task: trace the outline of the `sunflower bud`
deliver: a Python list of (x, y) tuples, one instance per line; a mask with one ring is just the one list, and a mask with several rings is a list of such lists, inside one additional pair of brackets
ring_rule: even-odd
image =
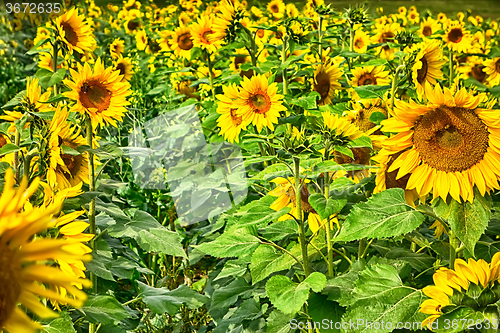
[(495, 302), (497, 299), (495, 294), (491, 289), (487, 288), (486, 287), (481, 293), (478, 299), (479, 306), (487, 306), (487, 305), (495, 303)]
[(363, 25), (369, 22), (368, 14), (367, 13), (366, 9), (362, 6), (357, 6), (355, 7), (351, 7), (345, 10), (343, 17), (348, 20), (348, 21), (352, 27), (356, 24), (363, 24)]
[(395, 37), (395, 42), (396, 40), (399, 45), (400, 43), (400, 48), (403, 49), (406, 47), (410, 47), (411, 45), (415, 43), (415, 39), (412, 33), (405, 30), (405, 31), (398, 32)]
[(308, 138), (306, 138), (304, 132), (297, 129), (297, 128), (293, 127), (291, 131), (288, 131), (285, 136), (283, 143), (284, 145), (283, 149), (293, 154), (299, 154), (309, 149), (310, 142)]

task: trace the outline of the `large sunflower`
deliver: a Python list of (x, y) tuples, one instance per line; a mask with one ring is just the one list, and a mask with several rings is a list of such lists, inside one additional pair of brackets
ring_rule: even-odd
[[(499, 298), (497, 293), (492, 290), (497, 288), (498, 284), (500, 268), (500, 252), (496, 252), (489, 265), (484, 259), (475, 260), (470, 258), (467, 262), (461, 259), (456, 259), (454, 269), (441, 268), (434, 273), (433, 277), (434, 285), (424, 287), (422, 291), (429, 299), (425, 300), (420, 306), (420, 312), (430, 315), (423, 322), (423, 326), (429, 326), (438, 318), (443, 315), (443, 308), (450, 306), (462, 307), (465, 310), (487, 312), (486, 307), (490, 305), (494, 305)], [(498, 316), (495, 309), (494, 315)]]
[(110, 124), (116, 127), (117, 125), (116, 120), (121, 121), (129, 103), (126, 99), (131, 92), (129, 82), (122, 82), (122, 77), (119, 72), (110, 67), (104, 68), (103, 62), (98, 58), (92, 70), (87, 62), (84, 66), (78, 64), (77, 71), (71, 69), (71, 79), (66, 79), (63, 81), (71, 90), (63, 94), (76, 102), (70, 111), (76, 111), (82, 113), (87, 113), (91, 118), (93, 127), (100, 125)]
[(83, 53), (86, 51), (92, 51), (95, 43), (95, 40), (90, 25), (85, 20), (85, 15), (78, 15), (78, 9), (73, 8), (55, 19), (56, 27), (59, 33), (60, 38), (72, 53), (73, 50), (79, 53)]
[(496, 57), (498, 58), (489, 59), (483, 62), (485, 67), (483, 70), (488, 76), (487, 81), (491, 86), (494, 86), (500, 84), (500, 57)]
[(267, 78), (263, 75), (257, 75), (250, 78), (244, 77), (241, 86), (239, 97), (235, 102), (235, 106), (238, 106), (237, 114), (242, 117), (244, 122), (252, 123), (256, 127), (259, 133), (264, 126), (274, 131), (274, 124), (278, 123), (279, 112), (287, 109), (282, 105), (283, 96), (277, 93), (278, 88), (276, 83), (268, 84)]
[(214, 17), (211, 15), (204, 15), (199, 17), (197, 23), (192, 24), (191, 29), (193, 44), (195, 47), (199, 47), (205, 49), (211, 53), (216, 53), (217, 49), (221, 47), (221, 41), (211, 39), (210, 36), (215, 32), (213, 31)]
[(383, 146), (392, 154), (402, 152), (394, 161), (388, 171), (399, 169), (396, 179), (399, 179), (411, 173), (406, 189), (415, 189), (420, 196), (426, 196), (432, 189), (434, 198), (439, 197), (445, 199), (449, 193), (452, 198), (458, 201), (462, 198), (470, 202), (474, 199), (473, 188), (475, 184), (482, 195), (494, 188), (498, 188), (497, 181), (500, 177), (500, 129), (499, 125), (500, 115), (494, 110), (478, 108), (479, 104), (485, 100), (485, 94), (473, 96), (463, 88), (454, 95), (448, 88), (442, 90), (440, 86), (433, 87), (426, 82), (425, 93), (428, 100), (427, 105), (420, 105), (411, 100), (409, 102), (397, 101), (393, 117), (382, 121), (384, 131), (398, 134), (384, 141)]
[(449, 27), (446, 30), (446, 32), (443, 38), (447, 46), (452, 50), (456, 52), (467, 52), (467, 50), (471, 44), (470, 37), (468, 31), (464, 28), (464, 24), (456, 21), (451, 23)]
[[(56, 259), (75, 260), (89, 258), (72, 254), (63, 249), (72, 242), (66, 240), (46, 239), (33, 236), (54, 226), (53, 214), (60, 210), (62, 200), (47, 207), (35, 207), (27, 211), (22, 211), (25, 205), (38, 188), (39, 180), (35, 179), (29, 187), (25, 178), (17, 189), (13, 188), (15, 181), (12, 170), (8, 169), (5, 175), (5, 184), (0, 200), (0, 264), (2, 268), (0, 276), (0, 328), (12, 333), (32, 333), (42, 328), (40, 324), (31, 320), (25, 312), (24, 308), (41, 318), (48, 318), (58, 316), (39, 301), (39, 297), (68, 304), (77, 307), (82, 306), (86, 298), (86, 294), (72, 284), (77, 283), (89, 287), (90, 281), (66, 274), (61, 269), (50, 264)], [(64, 288), (66, 293), (62, 294), (59, 288)]]
[(217, 110), (217, 112), (221, 114), (217, 120), (218, 126), (221, 128), (220, 132), (224, 137), (224, 138), (230, 142), (239, 142), (239, 135), (242, 129), (246, 128), (247, 123), (243, 122), (242, 116), (237, 114), (237, 108), (235, 108), (234, 101), (239, 100), (239, 91), (237, 86), (234, 83), (227, 86), (223, 86), (223, 95), (216, 95), (219, 100)]
[(174, 51), (175, 55), (188, 59), (190, 59), (191, 54), (191, 50), (193, 47), (193, 42), (191, 34), (190, 27), (182, 26), (175, 29), (174, 33), (170, 48)]
[(412, 79), (417, 91), (418, 95), (422, 96), (424, 92), (424, 87), (426, 82), (432, 85), (436, 85), (436, 79), (442, 79), (443, 77), (442, 67), (447, 61), (442, 59), (442, 54), (441, 43), (437, 40), (432, 40), (421, 43), (414, 46), (412, 49), (419, 53), (416, 54), (415, 63), (412, 67)]
[(313, 90), (319, 93), (321, 98), (319, 99), (318, 104), (321, 105), (329, 104), (334, 96), (335, 90), (341, 88), (341, 85), (338, 80), (342, 77), (343, 73), (339, 65), (335, 63), (332, 59), (327, 59), (324, 64), (319, 64), (316, 68), (313, 81)]

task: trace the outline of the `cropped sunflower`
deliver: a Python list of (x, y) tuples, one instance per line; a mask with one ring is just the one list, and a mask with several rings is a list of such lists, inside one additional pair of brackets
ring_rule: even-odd
[(92, 51), (94, 47), (95, 41), (90, 25), (86, 22), (85, 15), (78, 15), (78, 10), (73, 7), (68, 11), (55, 19), (55, 24), (59, 34), (60, 38), (65, 44), (71, 52), (75, 51), (79, 53), (83, 53), (86, 51)]
[(345, 117), (340, 117), (331, 113), (327, 111), (322, 113), (323, 122), (325, 130), (331, 132), (333, 136), (346, 138), (349, 140), (354, 140), (362, 136), (363, 134), (358, 127), (353, 124)]
[(280, 115), (280, 111), (285, 111), (286, 107), (282, 105), (283, 96), (277, 93), (278, 88), (276, 83), (269, 84), (267, 78), (263, 75), (257, 75), (250, 78), (244, 77), (241, 86), (239, 97), (235, 102), (235, 106), (238, 106), (237, 114), (242, 117), (244, 123), (251, 123), (256, 127), (259, 133), (264, 126), (274, 131), (274, 124), (278, 124), (278, 118)]
[(115, 39), (110, 45), (110, 53), (113, 59), (118, 59), (123, 53), (125, 49), (125, 41), (119, 38), (117, 39)]
[[(494, 305), (500, 298), (497, 292), (499, 284), (500, 260), (500, 251), (493, 255), (490, 265), (481, 258), (477, 261), (471, 258), (467, 262), (461, 259), (456, 259), (454, 269), (441, 268), (434, 273), (433, 277), (434, 285), (424, 287), (422, 291), (428, 298), (420, 306), (419, 312), (430, 315), (422, 322), (424, 327), (429, 326), (437, 319), (444, 314), (457, 308), (462, 307), (468, 310), (481, 312), (488, 316), (486, 308), (490, 305)], [(498, 315), (495, 309), (493, 316), (497, 318)], [(491, 322), (491, 318), (487, 318)]]
[[(7, 169), (3, 191), (0, 197), (0, 262), (2, 269), (0, 276), (0, 293), (2, 301), (0, 305), (0, 328), (12, 333), (34, 333), (43, 327), (38, 323), (34, 321), (25, 313), (26, 309), (42, 319), (57, 317), (57, 314), (45, 306), (38, 298), (43, 298), (64, 303), (76, 307), (82, 306), (87, 297), (85, 293), (73, 285), (73, 283), (83, 284), (86, 288), (91, 286), (90, 281), (67, 274), (57, 267), (50, 264), (56, 259), (74, 260), (73, 259), (88, 260), (89, 256), (78, 256), (65, 251), (63, 247), (71, 243), (65, 240), (58, 239), (37, 238), (36, 234), (53, 227), (55, 222), (51, 217), (61, 209), (62, 201), (46, 207), (35, 207), (27, 212), (22, 210), (39, 185), (39, 180), (35, 179), (29, 187), (27, 180), (23, 179), (18, 189), (14, 188), (15, 181), (12, 169)], [(66, 290), (65, 294), (59, 293), (60, 287)]]
[(396, 180), (410, 174), (406, 189), (415, 189), (420, 196), (425, 196), (432, 191), (434, 198), (441, 197), (445, 201), (449, 193), (454, 200), (474, 201), (473, 189), (476, 185), (481, 195), (499, 186), (497, 181), (500, 177), (500, 130), (499, 124), (500, 116), (496, 110), (479, 108), (478, 105), (486, 99), (484, 94), (473, 96), (463, 88), (454, 95), (448, 88), (434, 87), (426, 82), (425, 93), (428, 100), (427, 104), (422, 105), (410, 100), (409, 102), (397, 101), (395, 105), (394, 116), (381, 122), (383, 131), (398, 134), (384, 141), (383, 145), (391, 154), (402, 152), (388, 169), (389, 173), (399, 168)]
[[(377, 26), (376, 35), (372, 37), (372, 43), (387, 43), (389, 42), (394, 43), (395, 41), (394, 39), (396, 35), (401, 29), (400, 23), (390, 23), (386, 24)], [(380, 47), (380, 57), (384, 59), (391, 60), (394, 58), (394, 54), (397, 49), (391, 49), (389, 45), (385, 45)]]
[(220, 131), (224, 138), (230, 142), (239, 142), (239, 135), (241, 131), (246, 128), (247, 123), (243, 122), (243, 117), (237, 114), (237, 108), (235, 108), (234, 102), (239, 99), (239, 95), (240, 93), (238, 87), (234, 83), (227, 86), (223, 86), (223, 94), (216, 96), (219, 101), (217, 105), (217, 112), (221, 114), (217, 121)]
[(357, 67), (352, 70), (353, 77), (349, 82), (351, 86), (355, 87), (367, 85), (388, 85), (391, 83), (391, 79), (388, 76), (390, 71), (384, 71), (384, 66), (363, 66), (361, 67)]
[(467, 60), (459, 65), (458, 70), (462, 79), (473, 78), (479, 82), (485, 84), (489, 76), (484, 72), (485, 66), (485, 62), (483, 58), (476, 56), (470, 56), (465, 59)]
[[(45, 52), (40, 52), (39, 55), (38, 67), (40, 68), (44, 68), (48, 70), (53, 71), (53, 58), (52, 54)], [(58, 64), (56, 69), (63, 68), (63, 64)], [(58, 57), (63, 57), (63, 56), (62, 52), (58, 52)], [(67, 70), (66, 66), (65, 67)]]
[(145, 50), (148, 45), (148, 37), (145, 31), (146, 30), (140, 30), (139, 32), (135, 34), (136, 45), (137, 49), (141, 51)]
[(500, 84), (500, 57), (496, 57), (498, 58), (489, 59), (483, 62), (485, 67), (483, 70), (488, 76), (487, 81), (490, 86), (494, 86)]
[(115, 127), (117, 126), (116, 120), (121, 121), (126, 110), (125, 106), (130, 105), (126, 98), (131, 93), (129, 83), (121, 81), (122, 77), (119, 72), (110, 67), (104, 68), (103, 62), (98, 57), (92, 69), (87, 62), (84, 66), (78, 64), (77, 71), (70, 69), (71, 79), (66, 79), (63, 81), (71, 90), (62, 94), (77, 102), (70, 111), (76, 111), (82, 113), (86, 113), (91, 117), (93, 127), (109, 124)]
[(285, 13), (285, 7), (286, 9), (284, 2), (281, 0), (271, 0), (267, 5), (267, 9), (274, 19), (282, 19)]
[(193, 44), (195, 46), (206, 50), (211, 53), (215, 53), (221, 46), (221, 40), (214, 40), (210, 39), (210, 35), (214, 33), (212, 29), (214, 22), (214, 17), (208, 14), (199, 17), (197, 23), (191, 24), (191, 29)]
[(416, 45), (412, 48), (417, 52), (415, 63), (412, 67), (412, 79), (419, 96), (423, 96), (425, 83), (427, 82), (431, 85), (435, 85), (438, 79), (442, 79), (443, 77), (442, 67), (446, 62), (443, 57), (440, 40), (431, 40)]
[(114, 64), (116, 69), (114, 70), (119, 71), (120, 75), (124, 75), (121, 81), (129, 81), (134, 73), (132, 61), (129, 57), (123, 58), (121, 55), (116, 61)]
[(228, 0), (223, 0), (218, 7), (220, 10), (213, 22), (213, 33), (209, 37), (213, 42), (218, 41), (226, 41), (234, 36), (231, 36), (233, 32), (231, 28), (237, 16), (238, 8), (237, 10), (237, 5), (235, 2)]
[(370, 37), (363, 30), (359, 29), (357, 29), (353, 37), (353, 50), (358, 53), (366, 53), (367, 49), (367, 48), (370, 44)]
[(445, 34), (443, 38), (448, 48), (456, 52), (466, 52), (471, 45), (470, 37), (468, 32), (462, 23), (455, 21), (450, 24), (450, 25), (446, 30)]
[(50, 92), (41, 93), (41, 88), (38, 78), (27, 78), (26, 94), (22, 100), (27, 104), (28, 109), (32, 112), (44, 112), (53, 111), (53, 106), (49, 103), (45, 103), (50, 97)]
[(431, 17), (427, 17), (429, 18), (425, 18), (421, 21), (420, 28), (418, 31), (418, 33), (422, 38), (426, 38), (431, 36), (441, 29), (441, 27), (439, 23)]
[(190, 60), (191, 53), (191, 49), (193, 48), (193, 42), (191, 34), (189, 27), (182, 26), (175, 29), (175, 33), (171, 42), (171, 48), (174, 52), (176, 56), (182, 57)]
[(317, 66), (315, 70), (313, 82), (313, 90), (320, 94), (320, 98), (317, 105), (325, 105), (330, 103), (334, 95), (336, 90), (341, 88), (339, 81), (343, 74), (342, 70), (339, 65), (335, 63), (332, 59), (327, 59), (324, 63)]

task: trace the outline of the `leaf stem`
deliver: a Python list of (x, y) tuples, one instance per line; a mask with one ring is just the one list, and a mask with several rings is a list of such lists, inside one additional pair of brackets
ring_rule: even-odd
[(404, 65), (400, 65), (396, 68), (394, 76), (392, 80), (391, 92), (391, 96), (389, 112), (389, 116), (393, 116), (394, 114), (394, 104), (396, 88), (398, 83), (398, 77), (401, 70), (404, 69), (405, 66)]
[(305, 235), (305, 229), (304, 222), (302, 217), (301, 200), (301, 192), (300, 171), (300, 157), (295, 156), (293, 157), (295, 174), (294, 173), (295, 181), (295, 196), (297, 213), (297, 217), (299, 224), (299, 240), (301, 248), (303, 260), (303, 265), (306, 278), (309, 276), (310, 272), (308, 258), (308, 253), (306, 240)]
[[(328, 276), (332, 277), (334, 276), (333, 265), (333, 247), (331, 234), (330, 217), (327, 217), (327, 222), (325, 227), (326, 231), (327, 251), (328, 259), (327, 263), (328, 269)], [(324, 187), (324, 195), (327, 200), (329, 199), (329, 181), (330, 183), (329, 175), (328, 171), (324, 173), (325, 184)], [(328, 161), (329, 157), (329, 153), (330, 145), (329, 141), (325, 141), (325, 146), (324, 161)]]

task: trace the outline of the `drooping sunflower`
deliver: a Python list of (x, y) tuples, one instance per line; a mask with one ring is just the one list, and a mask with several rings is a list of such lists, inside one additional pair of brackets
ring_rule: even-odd
[(223, 0), (218, 7), (220, 10), (213, 22), (213, 34), (209, 35), (209, 37), (213, 42), (218, 41), (227, 41), (236, 36), (233, 36), (235, 32), (234, 29), (234, 21), (240, 16), (238, 6), (237, 1)]
[(268, 11), (274, 19), (279, 19), (283, 18), (285, 11), (285, 7), (286, 9), (284, 2), (281, 0), (271, 0), (267, 5), (267, 9)]
[(481, 195), (497, 187), (500, 176), (500, 130), (499, 125), (500, 115), (494, 110), (479, 108), (479, 104), (485, 100), (485, 94), (474, 96), (462, 88), (454, 96), (448, 88), (434, 87), (426, 82), (425, 93), (428, 100), (427, 104), (422, 105), (410, 100), (409, 102), (397, 101), (393, 117), (382, 121), (384, 131), (398, 134), (384, 141), (383, 146), (392, 154), (402, 152), (388, 169), (389, 173), (399, 168), (396, 180), (411, 174), (406, 189), (415, 189), (420, 196), (425, 196), (432, 191), (434, 198), (441, 197), (444, 201), (449, 193), (454, 200), (472, 201), (474, 197), (473, 189), (476, 185)]
[(191, 31), (193, 43), (194, 47), (199, 47), (206, 50), (211, 53), (216, 53), (217, 49), (221, 47), (221, 40), (214, 40), (209, 37), (214, 33), (213, 28), (214, 20), (214, 16), (207, 14), (199, 17), (197, 23), (191, 24)]
[(366, 53), (367, 49), (367, 48), (370, 44), (370, 37), (363, 30), (359, 29), (355, 32), (353, 39), (353, 50), (358, 53)]
[(443, 57), (440, 40), (431, 40), (418, 44), (414, 45), (413, 49), (417, 54), (415, 59), (415, 63), (412, 67), (412, 79), (417, 91), (418, 96), (422, 96), (424, 92), (424, 87), (426, 82), (432, 85), (436, 85), (436, 79), (443, 79), (443, 73), (441, 69), (446, 62)]
[(61, 40), (68, 48), (71, 52), (75, 51), (79, 53), (83, 53), (86, 51), (92, 51), (94, 47), (95, 41), (90, 25), (87, 23), (84, 15), (78, 15), (78, 10), (74, 7), (54, 20)]
[(427, 38), (431, 36), (441, 29), (441, 27), (439, 23), (431, 17), (429, 17), (423, 19), (420, 25), (420, 30), (419, 28), (418, 33), (422, 38)]
[(343, 74), (342, 69), (331, 59), (327, 59), (324, 63), (319, 65), (316, 67), (313, 82), (313, 90), (319, 93), (321, 97), (318, 102), (318, 105), (325, 105), (330, 103), (335, 93), (335, 90), (341, 88), (339, 81)]
[(132, 61), (129, 57), (124, 58), (121, 56), (116, 60), (115, 65), (115, 71), (119, 71), (120, 75), (123, 75), (122, 81), (129, 81), (134, 73)]
[(490, 86), (494, 86), (500, 84), (500, 57), (496, 57), (498, 58), (489, 59), (483, 62), (485, 67), (483, 70), (488, 76), (487, 81)]
[(41, 88), (38, 78), (27, 78), (26, 94), (23, 99), (23, 100), (27, 105), (31, 112), (44, 112), (53, 111), (53, 106), (49, 103), (43, 103), (49, 100), (50, 92), (41, 93)]
[[(377, 26), (376, 35), (372, 37), (372, 43), (386, 43), (390, 42), (394, 43), (394, 39), (396, 35), (401, 29), (400, 23), (391, 23)], [(397, 49), (391, 49), (389, 45), (385, 45), (380, 47), (380, 57), (384, 59), (391, 60), (394, 58), (394, 54)]]
[(121, 56), (125, 49), (125, 41), (119, 38), (117, 39), (115, 39), (110, 45), (110, 53), (113, 59), (117, 59)]
[(352, 70), (353, 77), (349, 82), (351, 86), (355, 87), (367, 85), (387, 85), (391, 83), (391, 81), (388, 76), (390, 71), (384, 71), (384, 66), (363, 66), (361, 67), (357, 67)]
[(126, 110), (125, 106), (129, 104), (126, 98), (131, 93), (129, 83), (125, 81), (122, 82), (122, 77), (119, 72), (110, 67), (105, 68), (99, 57), (92, 69), (87, 62), (84, 66), (78, 64), (77, 71), (70, 69), (71, 79), (66, 79), (63, 81), (71, 90), (63, 94), (76, 102), (70, 111), (76, 111), (82, 113), (87, 113), (91, 118), (93, 127), (108, 124), (117, 127), (116, 120), (121, 121)]
[(239, 99), (239, 95), (240, 93), (238, 87), (234, 83), (227, 86), (223, 86), (223, 94), (216, 96), (219, 101), (217, 105), (217, 112), (221, 114), (217, 121), (220, 131), (224, 138), (230, 142), (239, 142), (239, 135), (241, 131), (247, 127), (247, 123), (243, 121), (242, 116), (237, 114), (237, 109), (234, 104), (235, 101)]
[(449, 25), (443, 38), (448, 48), (456, 52), (467, 52), (467, 50), (470, 46), (471, 42), (469, 32), (467, 31), (462, 23), (455, 21)]
[[(54, 226), (52, 215), (60, 210), (62, 202), (58, 202), (46, 207), (35, 207), (27, 211), (23, 211), (24, 206), (37, 189), (40, 181), (36, 178), (29, 187), (26, 178), (21, 183), (18, 189), (14, 188), (15, 181), (12, 170), (8, 169), (5, 175), (5, 184), (0, 200), (0, 263), (2, 267), (0, 278), (0, 328), (12, 333), (33, 333), (42, 328), (40, 324), (32, 321), (23, 308), (27, 309), (41, 318), (50, 318), (58, 315), (40, 302), (39, 297), (61, 302), (77, 307), (81, 307), (86, 299), (86, 294), (72, 284), (74, 283), (83, 284), (86, 288), (91, 285), (90, 281), (67, 274), (58, 267), (54, 267), (49, 263), (57, 259), (80, 259), (89, 260), (88, 256), (80, 256), (72, 254), (64, 250), (64, 246), (72, 243), (64, 240), (41, 238), (33, 239), (34, 235)], [(65, 294), (59, 293), (60, 287), (66, 290)]]
[(259, 133), (264, 126), (274, 131), (274, 124), (277, 124), (280, 111), (285, 111), (286, 107), (282, 104), (283, 96), (277, 93), (278, 87), (276, 83), (269, 84), (267, 78), (263, 75), (257, 75), (250, 78), (244, 77), (241, 86), (239, 97), (235, 102), (235, 106), (238, 106), (237, 114), (242, 117), (244, 122), (254, 124)]
[(491, 323), (491, 318), (497, 318), (498, 314), (495, 309), (492, 317), (488, 319), (488, 310), (485, 310), (488, 305), (493, 305), (499, 299), (498, 294), (491, 289), (497, 288), (499, 283), (500, 261), (500, 251), (493, 255), (490, 265), (482, 259), (476, 260), (470, 258), (467, 262), (461, 259), (456, 259), (454, 269), (450, 269), (442, 267), (434, 273), (433, 277), (434, 285), (424, 287), (422, 291), (429, 299), (425, 300), (420, 306), (419, 312), (430, 315), (422, 322), (424, 327), (429, 326), (437, 319), (443, 315), (443, 308), (449, 306), (462, 307), (473, 312), (478, 311), (482, 312)]
[(191, 54), (191, 50), (193, 47), (193, 42), (190, 27), (182, 26), (175, 29), (174, 33), (170, 48), (174, 51), (175, 55), (188, 59), (190, 59)]

